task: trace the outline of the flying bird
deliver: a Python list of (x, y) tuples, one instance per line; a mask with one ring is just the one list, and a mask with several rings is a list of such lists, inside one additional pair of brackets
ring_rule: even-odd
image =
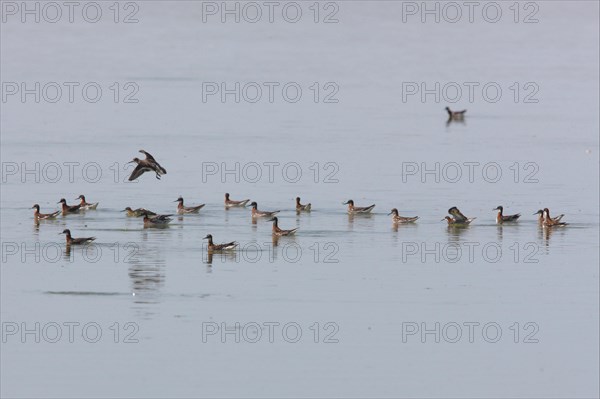
[(156, 178), (160, 180), (161, 175), (168, 173), (155, 159), (151, 154), (143, 150), (138, 151), (142, 153), (147, 157), (145, 159), (141, 160), (137, 157), (128, 163), (136, 163), (137, 165), (129, 177), (129, 181), (133, 181), (140, 177), (143, 173), (147, 172), (154, 171), (156, 175)]

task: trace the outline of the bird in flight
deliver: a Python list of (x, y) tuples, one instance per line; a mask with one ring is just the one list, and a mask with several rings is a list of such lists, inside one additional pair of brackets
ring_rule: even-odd
[(145, 159), (141, 160), (137, 157), (128, 163), (136, 163), (137, 165), (129, 177), (129, 181), (133, 181), (140, 177), (143, 173), (153, 171), (156, 173), (156, 178), (160, 179), (162, 175), (167, 173), (166, 169), (163, 168), (155, 159), (151, 154), (142, 149), (143, 150), (138, 151), (142, 153), (147, 157)]

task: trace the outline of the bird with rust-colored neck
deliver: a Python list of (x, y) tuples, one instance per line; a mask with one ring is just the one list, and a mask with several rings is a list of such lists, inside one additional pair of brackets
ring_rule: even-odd
[(273, 235), (278, 236), (287, 236), (295, 234), (298, 229), (299, 228), (296, 228), (288, 230), (284, 230), (278, 227), (278, 218), (276, 217), (272, 217), (274, 218), (269, 219), (269, 221), (273, 221), (272, 232)]
[(250, 200), (251, 199), (239, 200), (232, 200), (230, 199), (230, 195), (229, 193), (225, 193), (225, 206), (226, 208), (239, 207), (245, 207), (246, 205)]
[(252, 208), (252, 217), (254, 218), (267, 217), (272, 217), (276, 214), (280, 212), (280, 210), (274, 211), (262, 211), (258, 210), (258, 206), (256, 201), (253, 201), (250, 205)]
[(211, 234), (207, 234), (203, 239), (207, 239), (208, 241), (208, 250), (211, 251), (220, 251), (231, 250), (235, 249), (238, 245), (238, 243), (234, 241), (226, 243), (218, 244), (214, 244), (213, 242), (213, 238)]
[(188, 207), (184, 206), (184, 201), (182, 197), (181, 196), (176, 200), (173, 202), (178, 202), (177, 209), (177, 213), (179, 214), (183, 214), (198, 213), (200, 209), (202, 209), (205, 205), (206, 204), (202, 204), (195, 206), (190, 206)]
[(90, 203), (86, 202), (85, 196), (83, 194), (78, 197), (75, 199), (80, 199), (81, 201), (79, 205), (81, 210), (95, 210), (97, 207), (99, 203), (99, 202), (94, 203)]
[(394, 207), (388, 215), (393, 215), (392, 218), (393, 223), (398, 224), (400, 224), (413, 223), (420, 218), (418, 216), (412, 217), (408, 217), (400, 216), (398, 210)]
[(349, 198), (349, 200), (341, 204), (346, 205), (348, 205), (348, 213), (351, 214), (366, 214), (371, 212), (375, 206), (375, 204), (369, 205), (371, 206), (361, 207), (356, 207), (353, 200)]
[[(541, 226), (544, 222), (544, 218), (545, 212), (548, 208), (544, 208), (546, 209), (541, 209), (537, 211), (534, 215), (539, 215), (538, 218), (538, 222)], [(561, 220), (564, 216), (564, 214), (560, 214), (559, 216), (553, 217), (548, 216), (548, 218), (554, 222), (560, 222)]]
[(93, 237), (77, 238), (73, 238), (69, 229), (66, 229), (61, 233), (58, 234), (65, 234), (66, 236), (66, 241), (67, 245), (80, 245), (88, 243), (95, 240), (97, 238)]
[(311, 203), (303, 204), (305, 205), (301, 204), (301, 199), (300, 197), (296, 197), (296, 211), (299, 212), (310, 212), (311, 210)]
[(544, 227), (560, 227), (565, 226), (568, 224), (565, 222), (561, 222), (560, 220), (565, 215), (560, 215), (560, 216), (556, 218), (552, 218), (550, 215), (549, 210), (548, 208), (544, 208), (543, 213), (543, 223), (542, 223)]
[(494, 210), (498, 210), (498, 212), (496, 216), (496, 222), (497, 224), (501, 224), (507, 222), (515, 222), (519, 219), (521, 215), (520, 213), (511, 215), (503, 215), (503, 206), (499, 206), (493, 209)]
[(81, 209), (81, 208), (79, 204), (75, 205), (69, 205), (67, 204), (65, 199), (61, 197), (61, 200), (57, 203), (62, 205), (62, 213), (63, 215), (79, 213)]
[(40, 207), (38, 204), (34, 204), (31, 208), (31, 209), (35, 209), (34, 214), (34, 218), (36, 221), (43, 220), (47, 220), (54, 219), (61, 213), (60, 209), (59, 211), (52, 212), (54, 213), (44, 214), (40, 213)]

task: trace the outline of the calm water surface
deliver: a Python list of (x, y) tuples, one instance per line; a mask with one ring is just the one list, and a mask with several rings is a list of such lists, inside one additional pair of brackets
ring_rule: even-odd
[[(514, 23), (510, 3), (501, 3), (505, 15), (500, 22), (421, 23), (418, 17), (402, 22), (402, 2), (336, 2), (338, 24), (314, 23), (311, 3), (301, 3), (304, 14), (300, 22), (221, 23), (217, 15), (203, 23), (202, 3), (141, 1), (135, 24), (114, 23), (106, 2), (101, 22), (22, 23), (11, 17), (1, 27), (2, 82), (97, 82), (104, 92), (97, 103), (87, 103), (76, 93), (74, 103), (39, 101), (12, 96), (2, 103), (1, 282), (2, 317), (1, 392), (5, 397), (192, 397), (310, 397), (314, 396), (441, 397), (594, 397), (598, 395), (598, 247), (599, 243), (598, 4), (594, 2), (538, 2), (537, 24)], [(417, 95), (402, 100), (406, 83), (493, 82), (503, 90), (498, 102), (463, 97), (455, 103)], [(202, 102), (207, 83), (279, 82), (273, 103), (213, 96)], [(176, 217), (167, 229), (144, 229), (141, 221), (119, 212), (128, 205), (173, 214), (179, 194), (190, 204), (207, 203), (198, 215)], [(223, 209), (225, 191), (235, 199), (252, 198), (264, 210), (280, 210), (281, 228), (300, 227), (297, 236), (273, 241), (268, 220), (252, 223), (249, 209)], [(62, 196), (71, 204), (82, 193), (99, 209), (34, 225), (31, 205), (39, 203), (43, 212), (50, 212)], [(125, 182), (140, 148), (150, 151), (169, 172), (159, 181), (147, 173), (135, 183)], [(570, 224), (568, 228), (540, 230), (533, 212), (545, 206)], [(452, 205), (476, 219), (468, 229), (449, 229), (441, 220)], [(239, 241), (238, 253), (208, 257), (204, 236), (211, 233), (217, 242)], [(61, 231), (67, 227), (75, 237), (96, 236), (96, 247), (66, 251)], [(359, 205), (378, 204), (371, 216), (349, 218), (342, 203), (351, 198)], [(403, 215), (421, 217), (416, 225), (393, 227), (387, 214), (394, 206)], [(517, 224), (496, 226), (494, 207), (523, 215)], [(283, 100), (280, 88), (291, 81), (302, 89), (302, 98), (294, 103)], [(444, 106), (468, 109), (466, 121), (446, 124)], [(295, 196), (313, 204), (313, 213), (297, 215), (293, 209)], [(127, 81), (135, 83), (137, 103), (123, 103)], [(323, 102), (334, 87), (336, 103)], [(515, 103), (512, 86), (516, 81), (521, 90)], [(536, 103), (524, 102), (534, 86)], [(114, 102), (114, 81), (119, 83), (118, 101)], [(315, 103), (315, 81), (321, 90)]]

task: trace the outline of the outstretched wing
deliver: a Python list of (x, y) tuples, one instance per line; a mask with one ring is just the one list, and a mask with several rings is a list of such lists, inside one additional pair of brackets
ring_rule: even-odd
[(141, 165), (142, 164), (137, 164), (136, 168), (133, 171), (128, 180), (131, 181), (132, 181), (138, 178), (145, 172), (149, 171), (150, 169), (146, 167)]
[(155, 165), (156, 169), (158, 169), (158, 173), (159, 172), (163, 174), (166, 174), (167, 172), (155, 159), (152, 155), (144, 150), (142, 150), (138, 151), (142, 153), (146, 156), (146, 160), (150, 162)]
[(139, 152), (144, 154), (145, 155), (147, 160), (149, 160), (153, 162), (156, 162), (153, 156), (149, 153), (144, 150), (140, 150)]

